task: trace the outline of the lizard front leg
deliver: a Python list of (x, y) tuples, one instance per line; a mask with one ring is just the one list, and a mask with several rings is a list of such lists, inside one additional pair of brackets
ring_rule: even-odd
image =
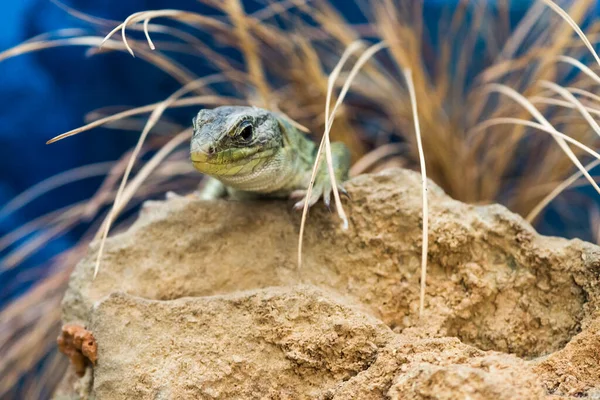
[(221, 182), (213, 177), (207, 176), (205, 180), (199, 189), (196, 193), (197, 198), (204, 200), (212, 200), (224, 197), (227, 193), (226, 186)]
[(217, 179), (212, 177), (207, 176), (205, 180), (200, 187), (195, 193), (196, 198), (203, 200), (214, 200), (226, 197), (233, 200), (248, 200), (255, 199), (260, 196), (258, 194), (234, 189), (225, 185)]
[[(185, 197), (198, 199), (205, 200), (213, 200), (224, 197), (226, 194), (226, 188), (221, 182), (214, 178), (207, 176), (201, 183), (196, 191), (189, 194), (185, 195)], [(167, 200), (177, 198), (184, 197), (172, 191), (168, 191), (165, 196)]]
[[(316, 175), (315, 182), (308, 203), (309, 207), (313, 205), (322, 197), (325, 204), (329, 209), (331, 199), (332, 187), (325, 153), (323, 152), (321, 156), (322, 160)], [(344, 189), (343, 184), (348, 178), (348, 173), (350, 166), (350, 152), (344, 144), (339, 142), (335, 142), (331, 144), (331, 149), (334, 174), (336, 179), (338, 191), (347, 194), (346, 190)], [(294, 209), (302, 209), (306, 200), (307, 190), (296, 190), (291, 195), (292, 199), (302, 197), (302, 199), (294, 205)], [(312, 174), (312, 168), (307, 173), (309, 177), (305, 180), (310, 183), (310, 178)]]

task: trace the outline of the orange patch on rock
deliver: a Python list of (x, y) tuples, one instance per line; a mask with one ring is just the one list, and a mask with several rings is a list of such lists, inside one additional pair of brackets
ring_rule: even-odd
[(79, 376), (84, 376), (86, 367), (90, 362), (95, 365), (97, 358), (97, 344), (92, 332), (86, 330), (83, 326), (75, 324), (67, 324), (62, 327), (62, 331), (57, 340), (58, 347), (61, 352), (68, 356), (76, 371)]

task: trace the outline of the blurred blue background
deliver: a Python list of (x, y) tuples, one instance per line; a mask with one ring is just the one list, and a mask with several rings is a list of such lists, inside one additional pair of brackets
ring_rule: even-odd
[[(137, 141), (137, 133), (99, 129), (48, 146), (44, 143), (51, 137), (82, 125), (84, 114), (100, 107), (115, 105), (139, 106), (163, 99), (178, 88), (179, 84), (159, 70), (143, 61), (123, 53), (113, 53), (87, 58), (83, 47), (51, 49), (6, 60), (0, 64), (0, 207), (34, 184), (48, 177), (75, 167), (106, 160), (115, 160)], [(80, 27), (90, 29), (89, 25), (71, 16), (48, 0), (2, 0), (0, 4), (0, 51), (10, 48), (33, 36), (63, 28)], [(91, 196), (101, 182), (99, 177), (53, 191), (15, 213), (0, 219), (0, 237), (38, 216)], [(52, 241), (18, 268), (0, 275), (0, 306), (23, 291), (43, 275), (43, 264), (54, 255), (74, 244), (80, 232), (76, 231)], [(65, 4), (91, 15), (121, 21), (135, 11), (163, 8), (201, 10), (199, 2), (191, 0), (64, 0)], [(442, 14), (440, 8), (457, 1), (430, 0), (425, 2), (426, 23), (434, 27)], [(359, 10), (344, 0), (336, 0), (336, 4), (345, 12), (351, 21), (362, 21)], [(512, 23), (519, 19), (529, 2), (512, 1)], [(187, 124), (194, 113), (194, 109), (186, 109), (177, 114), (182, 124)], [(0, 255), (4, 257), (12, 248)], [(257, 7), (255, 3), (246, 7)]]
[[(124, 53), (115, 52), (89, 58), (85, 56), (86, 47), (62, 47), (16, 57), (0, 62), (0, 208), (14, 197), (34, 184), (58, 173), (80, 166), (101, 161), (115, 160), (135, 143), (137, 135), (133, 132), (100, 129), (50, 145), (44, 144), (51, 137), (82, 125), (85, 114), (100, 107), (115, 105), (135, 106), (147, 104), (163, 99), (178, 88), (179, 84), (158, 69), (139, 59)], [(0, 52), (34, 36), (59, 29), (78, 27), (90, 30), (91, 26), (73, 17), (48, 0), (5, 0), (0, 3)], [(0, 237), (36, 217), (70, 204), (90, 197), (99, 186), (101, 178), (87, 180), (52, 191), (15, 213), (0, 218)], [(43, 274), (44, 263), (54, 255), (73, 245), (81, 232), (75, 231), (52, 241), (18, 268), (0, 275), (0, 307), (8, 300), (17, 296)], [(90, 1), (82, 0), (66, 0), (64, 4), (94, 16), (121, 21), (133, 12), (161, 8), (199, 9), (198, 3), (190, 1), (132, 0), (123, 1), (113, 0)], [(191, 119), (194, 110), (188, 109), (181, 113), (182, 124)], [(16, 247), (12, 247), (0, 254), (0, 259)]]

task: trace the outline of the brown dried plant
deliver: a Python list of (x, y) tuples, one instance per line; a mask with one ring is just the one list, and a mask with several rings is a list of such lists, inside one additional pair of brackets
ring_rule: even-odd
[[(116, 230), (126, 227), (130, 219), (117, 217), (148, 199), (172, 190), (183, 193), (194, 190), (200, 180), (187, 161), (188, 127), (162, 122), (161, 115), (176, 107), (209, 107), (225, 104), (253, 104), (283, 112), (320, 140), (322, 136), (347, 143), (354, 157), (353, 175), (397, 165), (427, 171), (427, 176), (456, 199), (475, 204), (499, 202), (535, 223), (542, 210), (569, 188), (590, 184), (600, 191), (589, 172), (600, 163), (596, 149), (600, 130), (595, 120), (600, 113), (600, 99), (593, 91), (600, 83), (599, 66), (570, 20), (581, 26), (594, 5), (591, 0), (570, 2), (565, 15), (548, 0), (534, 3), (516, 27), (511, 30), (508, 6), (492, 10), (483, 2), (465, 0), (438, 22), (438, 38), (431, 39), (423, 20), (421, 2), (385, 0), (359, 3), (368, 22), (360, 25), (347, 23), (340, 11), (325, 0), (296, 0), (270, 1), (260, 12), (246, 14), (240, 0), (199, 0), (213, 10), (209, 16), (183, 10), (159, 10), (136, 13), (122, 23), (100, 19), (60, 6), (95, 27), (94, 35), (68, 29), (32, 39), (0, 54), (0, 61), (25, 53), (63, 46), (84, 46), (90, 55), (112, 51), (129, 52), (156, 66), (178, 81), (182, 88), (164, 101), (116, 113), (99, 110), (87, 125), (55, 137), (52, 142), (102, 126), (117, 129), (136, 128), (144, 133), (137, 147), (117, 162), (85, 167), (60, 175), (31, 189), (0, 210), (0, 214), (15, 210), (37, 196), (71, 181), (106, 173), (105, 182), (91, 199), (45, 215), (0, 239), (1, 250), (38, 228), (45, 227), (46, 236), (17, 248), (2, 262), (2, 271), (17, 266), (50, 239), (85, 223), (91, 228), (76, 247), (48, 261), (47, 272), (33, 289), (0, 311), (0, 395), (36, 398), (56, 385), (68, 361), (56, 353), (55, 339), (60, 329), (60, 301), (71, 269), (84, 253), (88, 242), (106, 235), (111, 220), (116, 220)], [(353, 65), (372, 43), (385, 43), (386, 50), (377, 52), (355, 75), (342, 67), (331, 81), (330, 74), (348, 47), (362, 50), (347, 57)], [(197, 76), (192, 65), (181, 65), (172, 56), (178, 53), (192, 55), (215, 70), (211, 76)], [(335, 124), (329, 112), (345, 82), (352, 82), (346, 97), (335, 112)], [(238, 57), (228, 57), (197, 38), (209, 35), (215, 43), (237, 53)], [(586, 26), (585, 35), (593, 41), (600, 37), (597, 22)], [(123, 176), (132, 174), (132, 181), (118, 185)], [(477, 49), (484, 49), (481, 59), (472, 59)], [(414, 129), (420, 127), (421, 149)], [(599, 219), (593, 211), (590, 222)], [(144, 153), (149, 161), (138, 161)], [(138, 119), (151, 113), (147, 121)]]

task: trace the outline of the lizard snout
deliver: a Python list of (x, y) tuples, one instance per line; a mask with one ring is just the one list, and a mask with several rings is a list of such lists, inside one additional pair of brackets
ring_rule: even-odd
[(209, 143), (199, 143), (192, 140), (191, 147), (191, 156), (194, 161), (205, 161), (211, 157), (215, 152), (214, 147)]

